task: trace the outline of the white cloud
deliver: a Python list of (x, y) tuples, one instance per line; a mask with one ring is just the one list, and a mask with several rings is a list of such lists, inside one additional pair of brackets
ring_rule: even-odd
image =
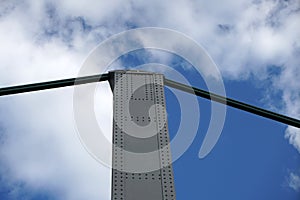
[[(17, 182), (24, 182), (27, 187), (36, 190), (41, 190), (57, 194), (56, 199), (96, 199), (108, 195), (110, 191), (110, 176), (109, 169), (102, 166), (89, 156), (81, 144), (79, 139), (76, 134), (72, 111), (73, 107), (72, 102), (72, 88), (41, 92), (29, 95), (21, 95), (13, 97), (9, 97), (3, 101), (6, 109), (2, 109), (1, 120), (5, 122), (4, 143), (1, 147), (1, 159), (2, 167), (6, 167), (9, 169), (7, 175), (13, 180)], [(60, 196), (61, 192), (64, 196)]]
[(300, 132), (299, 128), (289, 127), (286, 129), (285, 136), (288, 140), (289, 139), (290, 144), (292, 144), (299, 152), (300, 154)]
[[(180, 0), (171, 2), (161, 1), (97, 1), (93, 0), (83, 1), (45, 1), (0, 1), (0, 86), (57, 79), (75, 76), (88, 52), (109, 35), (128, 29), (131, 25), (144, 26), (160, 26), (177, 30), (187, 34), (204, 46), (216, 62), (225, 78), (236, 79), (245, 79), (251, 74), (263, 81), (269, 77), (268, 68), (272, 65), (279, 67), (281, 73), (271, 78), (273, 90), (282, 92), (283, 107), (275, 108), (293, 117), (300, 117), (300, 83), (300, 62), (299, 57), (300, 51), (299, 0), (283, 1), (279, 0), (241, 1), (211, 1), (203, 2), (190, 0), (186, 1)], [(75, 136), (72, 112), (72, 97), (70, 88), (53, 92), (45, 92), (29, 95), (0, 98), (0, 125), (4, 131), (4, 136), (0, 159), (4, 166), (10, 169), (7, 178), (16, 182), (20, 181), (31, 187), (45, 187), (65, 195), (63, 199), (73, 199), (89, 195), (87, 199), (109, 199), (109, 184), (102, 180), (109, 180), (109, 173), (88, 156)], [(286, 131), (286, 138), (300, 151), (299, 129), (289, 127)], [(110, 114), (110, 107), (101, 107), (105, 116)], [(110, 130), (109, 124), (104, 130)], [(62, 125), (57, 127), (57, 121)]]
[[(14, 191), (10, 197), (18, 199), (22, 197), (22, 187), (36, 191), (41, 190), (54, 195), (55, 199), (108, 199), (110, 192), (110, 170), (96, 162), (84, 149), (77, 136), (73, 119), (72, 89), (58, 89), (54, 91), (39, 92), (29, 95), (19, 95), (11, 97), (3, 97), (0, 101), (1, 113), (0, 111), (1, 139), (0, 155), (1, 165), (1, 179), (5, 179), (9, 189)], [(46, 28), (54, 28), (57, 24), (53, 24), (45, 12), (45, 2), (39, 3), (32, 1), (31, 3), (18, 5), (12, 10), (0, 18), (0, 53), (1, 64), (0, 69), (1, 87), (18, 84), (58, 79), (76, 76), (78, 69), (89, 51), (95, 46), (99, 35), (104, 38), (107, 31), (97, 27), (94, 31), (83, 33), (81, 25), (77, 22), (70, 24), (73, 34), (66, 40), (63, 31), (67, 31), (62, 27), (67, 21), (68, 15), (57, 13), (57, 20), (60, 24), (57, 35), (45, 35)], [(109, 106), (99, 108), (104, 113), (109, 113)], [(110, 124), (106, 123), (104, 129), (110, 130)], [(104, 95), (108, 96), (110, 92), (108, 89)]]
[(295, 191), (299, 191), (300, 189), (300, 177), (294, 173), (290, 173), (290, 175), (288, 179), (288, 183), (289, 187), (295, 190)]

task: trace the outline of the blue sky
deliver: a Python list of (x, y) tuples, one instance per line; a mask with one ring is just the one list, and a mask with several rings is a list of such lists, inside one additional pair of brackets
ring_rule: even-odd
[[(186, 34), (204, 47), (218, 66), (224, 81), (227, 96), (245, 102), (300, 119), (300, 63), (299, 59), (300, 50), (299, 1), (295, 0), (283, 1), (279, 0), (243, 1), (236, 2), (232, 0), (203, 2), (178, 0), (172, 3), (159, 1), (144, 2), (122, 1), (50, 1), (1, 1), (0, 6), (0, 87), (72, 77), (76, 76), (82, 64), (92, 50), (102, 41), (112, 35), (132, 28), (151, 26), (169, 28)], [(0, 199), (109, 199), (110, 189), (110, 170), (95, 161), (83, 148), (78, 138), (73, 117), (73, 88), (66, 88), (49, 91), (0, 98)], [(201, 118), (196, 138), (185, 154), (174, 163), (175, 181), (176, 191), (178, 199), (300, 199), (300, 131), (296, 129), (228, 107), (223, 131), (217, 144), (211, 153), (203, 159), (198, 158), (199, 150), (208, 127), (210, 115), (210, 102), (199, 98), (199, 103)], [(207, 89), (204, 80), (189, 65), (176, 56), (160, 51), (141, 51), (125, 55), (112, 66), (132, 67), (151, 62), (156, 62), (168, 65), (178, 70), (196, 86)], [(96, 95), (99, 105), (95, 105), (98, 121), (109, 138), (111, 126), (111, 94), (108, 84), (99, 84), (99, 90)], [(173, 138), (180, 120), (179, 103), (168, 88), (166, 92), (170, 134)]]
[[(289, 170), (297, 170), (300, 162), (298, 152), (286, 141), (282, 140), (282, 132), (286, 126), (234, 109), (228, 108), (225, 125), (219, 141), (209, 156), (202, 160), (197, 159), (197, 153), (201, 144), (205, 130), (205, 123), (200, 123), (200, 129), (194, 143), (182, 158), (177, 161), (174, 165), (175, 174), (181, 174), (175, 178), (176, 183), (177, 193), (180, 200), (186, 198), (191, 199), (200, 196), (206, 199), (277, 199), (298, 199), (300, 194), (287, 187), (287, 174)], [(261, 105), (253, 100), (258, 91), (246, 82), (236, 82), (226, 85), (227, 91), (232, 89), (231, 96), (240, 99), (245, 99), (252, 98), (252, 100), (246, 101), (257, 105)], [(204, 100), (200, 100), (200, 105), (202, 109), (202, 120), (208, 124), (208, 113), (207, 109), (209, 103)], [(250, 93), (243, 94), (245, 89)]]

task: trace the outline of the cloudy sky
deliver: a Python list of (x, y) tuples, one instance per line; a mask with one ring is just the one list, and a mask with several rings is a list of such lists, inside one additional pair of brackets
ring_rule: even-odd
[[(164, 1), (95, 1), (91, 0), (79, 1), (36, 1), (0, 0), (0, 87), (73, 77), (77, 75), (82, 64), (89, 54), (100, 42), (119, 32), (138, 27), (161, 27), (173, 29), (181, 32), (192, 38), (204, 47), (217, 65), (223, 77), (228, 96), (299, 119), (300, 115), (300, 0), (245, 0), (207, 1), (179, 0), (170, 2)], [(85, 150), (78, 139), (73, 117), (73, 88), (60, 89), (5, 97), (0, 97), (0, 199), (110, 199), (110, 170), (96, 162)], [(243, 114), (239, 117), (234, 110), (229, 109), (223, 134), (213, 154), (207, 159), (199, 160), (196, 153), (201, 143), (197, 143), (183, 158), (174, 164), (174, 171), (179, 174), (175, 182), (179, 199), (196, 199), (196, 188), (186, 186), (182, 162), (188, 162), (196, 172), (198, 166), (206, 166), (201, 170), (214, 169), (215, 174), (202, 174), (206, 179), (199, 177), (203, 182), (193, 179), (193, 184), (215, 191), (222, 191), (234, 200), (248, 193), (257, 199), (270, 199), (272, 191), (277, 190), (275, 198), (286, 197), (290, 199), (298, 199), (300, 195), (300, 133), (298, 129), (267, 121)], [(103, 103), (94, 107), (102, 113), (97, 118), (103, 126), (103, 130), (109, 135), (111, 115), (111, 94), (107, 84), (100, 83), (98, 94), (104, 94), (106, 98), (97, 97)], [(138, 57), (145, 54), (132, 54), (125, 62), (128, 66), (144, 63), (148, 60)], [(224, 172), (216, 167), (227, 161), (223, 156), (235, 163), (234, 167), (225, 164), (233, 178), (225, 177)], [(242, 160), (236, 162), (236, 158), (245, 159), (245, 152), (249, 152), (253, 166), (240, 169)], [(247, 149), (237, 157), (233, 157), (233, 146), (241, 151), (246, 145), (260, 149), (251, 153)], [(271, 157), (270, 163), (275, 164), (273, 173), (269, 174), (265, 170), (270, 168), (272, 164), (266, 164), (259, 169), (258, 163), (267, 161)], [(162, 60), (165, 56), (157, 52), (148, 52), (154, 60)], [(230, 196), (238, 184), (244, 186), (236, 196)], [(253, 138), (237, 136), (238, 133), (253, 133)], [(233, 185), (227, 184), (227, 192), (220, 189), (227, 179)], [(244, 182), (240, 183), (234, 177), (242, 175), (246, 176)], [(176, 121), (176, 114), (170, 113), (172, 120)], [(175, 65), (173, 60), (168, 60), (166, 64)], [(221, 182), (214, 185), (212, 179)], [(189, 196), (184, 194), (184, 190), (189, 192)], [(211, 199), (219, 199), (212, 194)], [(253, 169), (258, 171), (249, 173)], [(265, 188), (268, 183), (271, 187)], [(167, 92), (168, 97), (173, 96)]]

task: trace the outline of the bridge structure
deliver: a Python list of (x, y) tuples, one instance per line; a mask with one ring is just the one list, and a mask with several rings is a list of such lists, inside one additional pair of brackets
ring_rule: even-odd
[[(112, 153), (112, 187), (111, 196), (111, 200), (122, 200), (126, 199), (131, 200), (176, 200), (175, 192), (171, 153), (169, 142), (169, 136), (167, 120), (167, 115), (165, 107), (164, 82), (164, 75), (155, 73), (138, 71), (114, 71), (109, 73), (110, 78), (109, 80), (113, 93), (113, 142), (114, 146)], [(145, 155), (140, 157), (134, 157), (129, 154), (125, 154), (124, 151), (132, 152), (138, 154)], [(148, 152), (153, 152), (150, 156)], [(155, 167), (155, 170), (150, 168)]]
[(104, 81), (109, 81), (113, 94), (113, 112), (114, 118), (113, 122), (112, 167), (111, 200), (175, 200), (176, 196), (174, 182), (174, 176), (172, 166), (172, 160), (168, 128), (164, 87), (167, 86), (220, 103), (257, 115), (277, 121), (295, 127), (300, 128), (300, 120), (280, 114), (212, 93), (174, 81), (165, 78), (164, 75), (150, 72), (130, 70), (116, 70), (108, 73), (46, 82), (0, 88), (0, 97), (4, 96), (37, 91)]

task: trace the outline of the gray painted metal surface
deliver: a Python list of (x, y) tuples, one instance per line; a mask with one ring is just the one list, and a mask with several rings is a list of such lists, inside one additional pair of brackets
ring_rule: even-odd
[[(176, 200), (175, 193), (173, 171), (171, 163), (171, 156), (169, 144), (169, 136), (167, 124), (167, 117), (165, 107), (164, 85), (163, 84), (164, 79), (163, 75), (153, 73), (137, 71), (114, 71), (110, 73), (110, 84), (114, 94), (114, 108), (113, 137), (113, 144), (119, 148), (113, 147), (112, 156), (113, 167), (112, 174), (112, 185), (111, 200)], [(123, 151), (136, 152), (137, 154), (157, 151), (152, 157), (145, 156), (143, 163), (136, 163), (136, 164), (152, 165), (158, 162), (158, 167), (154, 171), (144, 172), (132, 172), (126, 171), (129, 165), (138, 161), (128, 157)], [(132, 122), (143, 128), (138, 131), (131, 132), (132, 129), (126, 129)], [(154, 130), (143, 129), (145, 127), (151, 123), (156, 126), (149, 127)], [(150, 107), (153, 111), (152, 116), (149, 112)], [(127, 108), (129, 111), (129, 117), (126, 113)], [(156, 150), (164, 149), (162, 152)]]

